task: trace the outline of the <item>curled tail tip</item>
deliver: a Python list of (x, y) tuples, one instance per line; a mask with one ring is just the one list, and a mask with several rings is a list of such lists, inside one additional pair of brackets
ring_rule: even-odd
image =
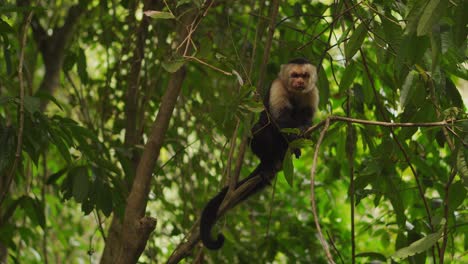
[(221, 248), (223, 246), (225, 238), (224, 237), (222, 234), (218, 234), (218, 236), (216, 240), (206, 239), (202, 239), (202, 241), (205, 247), (211, 250), (217, 250)]

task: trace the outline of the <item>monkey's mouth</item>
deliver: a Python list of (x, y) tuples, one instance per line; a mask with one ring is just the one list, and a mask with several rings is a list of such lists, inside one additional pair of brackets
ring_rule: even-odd
[(305, 89), (307, 87), (304, 85), (295, 85), (292, 87), (296, 90), (301, 91)]

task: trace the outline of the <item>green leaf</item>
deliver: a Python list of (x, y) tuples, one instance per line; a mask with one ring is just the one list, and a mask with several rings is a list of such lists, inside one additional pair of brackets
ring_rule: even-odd
[(299, 138), (289, 143), (289, 147), (293, 149), (296, 148), (300, 148), (298, 149), (305, 147), (311, 146), (313, 145), (313, 141), (309, 139), (301, 138)]
[(425, 52), (429, 46), (429, 39), (426, 37), (418, 37), (414, 35), (405, 35), (402, 40), (400, 44), (400, 49), (398, 50), (394, 67), (395, 71), (398, 73), (404, 69), (405, 64), (412, 65), (420, 63), (423, 59)]
[(90, 184), (87, 168), (83, 166), (79, 166), (71, 170), (70, 173), (72, 175), (73, 179), (73, 196), (77, 202), (82, 202), (87, 198), (89, 190)]
[(318, 79), (317, 83), (320, 96), (319, 104), (320, 108), (325, 108), (328, 103), (330, 95), (330, 89), (328, 80), (327, 75), (324, 68), (321, 65), (318, 75)]
[(67, 53), (64, 60), (63, 65), (62, 67), (64, 72), (66, 72), (66, 73), (70, 71), (76, 63), (77, 59), (77, 55), (75, 53), (71, 52)]
[(280, 131), (283, 133), (291, 134), (295, 135), (299, 135), (301, 132), (301, 130), (297, 128), (282, 128)]
[(442, 7), (442, 3), (446, 1), (435, 0), (431, 0), (426, 6), (419, 20), (417, 28), (417, 35), (420, 36), (426, 35), (431, 31), (433, 26), (437, 21), (440, 17), (443, 11)]
[(3, 223), (7, 223), (7, 222), (16, 210), (16, 209), (24, 200), (28, 198), (28, 196), (21, 196), (21, 197), (12, 201), (11, 204), (8, 205), (4, 211), (2, 216), (0, 219), (1, 222)]
[(408, 75), (406, 77), (400, 93), (400, 104), (403, 109), (408, 103), (410, 99), (414, 93), (414, 83), (415, 79), (418, 75), (418, 73), (414, 71), (410, 71)]
[(402, 248), (396, 251), (392, 256), (393, 258), (404, 259), (414, 255), (425, 251), (432, 247), (438, 240), (442, 237), (443, 229), (441, 229), (437, 232), (429, 235), (410, 244), (410, 246)]
[(16, 150), (16, 130), (12, 127), (11, 126), (3, 127), (3, 123), (0, 123), (0, 145), (2, 149), (0, 152), (0, 173), (4, 173), (2, 172), (9, 167), (14, 158)]
[(88, 198), (82, 202), (81, 208), (82, 212), (86, 215), (89, 215), (94, 209), (95, 204)]
[(183, 59), (178, 59), (176, 60), (171, 61), (167, 62), (163, 62), (162, 65), (162, 67), (167, 71), (171, 73), (173, 73), (180, 69), (185, 63), (186, 61)]
[(294, 169), (292, 159), (291, 150), (288, 148), (283, 161), (283, 172), (286, 180), (289, 185), (289, 186), (293, 187), (293, 183)]
[(49, 185), (53, 184), (63, 175), (68, 171), (68, 167), (65, 167), (57, 172), (50, 175), (47, 179), (46, 184)]
[(102, 187), (97, 191), (97, 195), (96, 199), (97, 209), (100, 209), (104, 214), (104, 215), (108, 217), (112, 212), (113, 208), (112, 197), (112, 193), (110, 187), (106, 184), (101, 182), (98, 186)]
[(50, 131), (50, 134), (52, 141), (62, 156), (67, 162), (71, 162), (71, 156), (70, 154), (68, 145), (65, 143), (64, 139), (59, 136), (57, 130), (54, 130)]
[(15, 98), (10, 96), (4, 96), (0, 97), (0, 105), (4, 105), (10, 103), (15, 102)]
[(459, 90), (457, 88), (453, 81), (449, 78), (446, 78), (446, 87), (447, 97), (452, 101), (454, 106), (456, 106), (460, 108), (463, 108), (464, 107), (464, 103), (461, 95)]
[(156, 11), (152, 10), (148, 10), (144, 12), (145, 15), (155, 19), (175, 19), (175, 17), (172, 13), (168, 12)]
[(353, 56), (354, 56), (361, 46), (366, 36), (367, 32), (367, 31), (366, 27), (364, 23), (361, 23), (356, 29), (353, 33), (353, 34), (350, 38), (349, 42), (345, 46), (345, 50), (346, 60), (351, 60)]
[(25, 96), (24, 99), (24, 104), (25, 110), (32, 114), (33, 114), (40, 111), (40, 101), (37, 97), (29, 96)]
[(181, 6), (185, 4), (188, 4), (192, 2), (192, 0), (178, 0), (177, 3), (176, 7), (177, 9), (180, 5)]
[(11, 26), (6, 22), (2, 19), (0, 17), (0, 33), (9, 33), (13, 34), (15, 31), (13, 27)]
[(25, 196), (24, 199), (21, 199), (21, 206), (26, 213), (26, 214), (31, 220), (31, 222), (40, 226), (43, 228), (45, 227), (45, 216), (43, 210), (43, 206), (41, 202), (34, 198), (29, 197)]
[(406, 22), (407, 20), (405, 31), (408, 34), (412, 34), (416, 32), (419, 20), (424, 9), (426, 0), (416, 0), (412, 8), (406, 17)]
[[(459, 149), (457, 156), (457, 167), (459, 172), (462, 177), (463, 181), (465, 187), (468, 188), (468, 148), (464, 148), (466, 149)], [(465, 137), (464, 141), (465, 140), (466, 141), (468, 137)]]
[[(379, 260), (384, 262), (385, 263), (387, 262), (387, 258), (382, 254), (377, 252), (365, 252), (357, 254), (356, 253), (356, 258), (369, 258), (370, 262), (368, 261), (365, 263), (374, 263), (373, 260)], [(381, 262), (376, 262), (379, 263)]]
[(87, 84), (89, 80), (89, 77), (87, 71), (87, 64), (85, 51), (81, 48), (80, 48), (78, 53), (77, 62), (78, 76), (79, 74), (80, 79), (83, 84)]
[(35, 94), (35, 98), (36, 97), (40, 99), (44, 99), (48, 100), (52, 102), (59, 107), (62, 111), (64, 110), (60, 103), (58, 101), (55, 97), (48, 93), (40, 92), (39, 92)]
[(350, 86), (353, 82), (355, 78), (357, 71), (357, 67), (355, 61), (351, 61), (351, 63), (345, 68), (339, 87), (340, 92), (345, 92)]
[(449, 198), (448, 202), (449, 206), (449, 212), (451, 213), (455, 211), (463, 202), (466, 198), (467, 194), (467, 191), (461, 181), (458, 181), (450, 186), (449, 193)]

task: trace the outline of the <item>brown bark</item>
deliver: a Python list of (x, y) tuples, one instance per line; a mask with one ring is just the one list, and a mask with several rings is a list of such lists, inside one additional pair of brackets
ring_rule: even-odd
[[(143, 251), (149, 238), (151, 233), (155, 229), (156, 220), (150, 217), (144, 216), (151, 184), (152, 174), (162, 146), (164, 142), (165, 134), (169, 126), (169, 123), (186, 74), (186, 69), (184, 65), (170, 77), (169, 83), (166, 92), (162, 98), (160, 107), (147, 142), (137, 167), (135, 177), (127, 200), (123, 223), (114, 216), (109, 232), (101, 263), (136, 263)], [(178, 38), (182, 40), (187, 36), (186, 25), (182, 24), (177, 30)], [(181, 21), (190, 21), (193, 17), (193, 12), (188, 12)], [(130, 116), (137, 113), (130, 108), (126, 108)], [(128, 92), (126, 96), (136, 96), (135, 90)], [(133, 98), (127, 98), (127, 103), (132, 103)], [(129, 136), (128, 139), (130, 142), (133, 136)]]
[[(236, 206), (241, 201), (242, 197), (245, 197), (245, 193), (249, 193), (259, 182), (263, 180), (262, 175), (257, 175), (234, 190), (230, 189), (217, 213), (217, 219), (223, 215), (230, 209)], [(269, 16), (270, 18), (269, 29), (261, 66), (259, 72), (259, 78), (257, 84), (257, 90), (263, 86), (266, 67), (268, 62), (274, 34), (276, 22), (276, 18), (278, 14), (279, 6), (279, 0), (273, 0)], [(179, 263), (181, 260), (190, 255), (200, 238), (199, 233), (199, 219), (192, 227), (187, 237), (174, 251), (167, 262), (168, 264)], [(246, 147), (246, 140), (241, 145), (241, 157)], [(236, 163), (236, 174), (238, 169), (240, 171), (240, 165)]]
[[(88, 0), (81, 3), (77, 4), (69, 8), (64, 24), (60, 27), (53, 28), (53, 33), (50, 37), (40, 23), (38, 18), (34, 16), (31, 23), (33, 31), (33, 35), (43, 59), (45, 67), (45, 74), (41, 83), (38, 93), (44, 93), (52, 95), (59, 85), (60, 71), (61, 71), (67, 48), (73, 37), (80, 18), (87, 9)], [(42, 112), (46, 108), (48, 101), (41, 101), (41, 108)]]

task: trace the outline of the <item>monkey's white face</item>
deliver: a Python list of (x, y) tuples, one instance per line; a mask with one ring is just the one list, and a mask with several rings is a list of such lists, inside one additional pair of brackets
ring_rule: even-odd
[(289, 64), (285, 65), (282, 65), (281, 70), (282, 74), (280, 74), (284, 84), (286, 84), (288, 91), (295, 93), (306, 93), (311, 91), (315, 86), (317, 79), (316, 71), (316, 67), (310, 64)]

